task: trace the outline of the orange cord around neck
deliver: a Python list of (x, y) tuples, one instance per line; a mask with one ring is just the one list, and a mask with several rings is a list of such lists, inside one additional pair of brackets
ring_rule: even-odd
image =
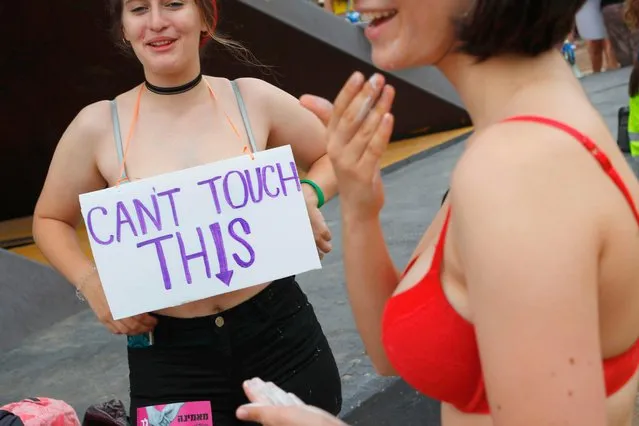
[[(126, 169), (126, 161), (130, 145), (139, 117), (140, 107), (142, 94), (144, 90), (145, 85), (141, 83), (134, 107), (132, 120), (125, 143), (123, 157), (119, 172), (119, 177), (115, 184), (118, 186), (122, 183), (130, 180), (128, 177), (122, 178)], [(222, 110), (227, 121), (237, 138), (241, 141), (241, 136), (237, 128), (225, 110)], [(211, 86), (205, 77), (203, 80), (207, 87), (213, 101), (217, 101), (217, 98)], [(244, 145), (242, 152), (247, 154), (254, 160), (254, 154), (248, 145)]]

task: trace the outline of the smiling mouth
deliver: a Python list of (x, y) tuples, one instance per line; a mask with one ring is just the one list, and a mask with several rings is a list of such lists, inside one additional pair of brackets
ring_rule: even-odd
[(167, 46), (174, 43), (176, 41), (174, 40), (161, 40), (163, 41), (158, 41), (146, 43), (150, 46), (155, 47), (162, 47)]
[(362, 21), (368, 24), (369, 26), (374, 27), (379, 25), (391, 19), (397, 15), (397, 10), (385, 10), (387, 11), (367, 12), (362, 12), (361, 17)]

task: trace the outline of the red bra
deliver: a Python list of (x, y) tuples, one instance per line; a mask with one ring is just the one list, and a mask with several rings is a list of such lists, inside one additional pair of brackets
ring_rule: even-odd
[[(431, 268), (417, 285), (391, 298), (387, 303), (383, 318), (383, 342), (387, 356), (397, 372), (406, 382), (425, 395), (453, 405), (462, 412), (481, 414), (490, 413), (481, 367), (474, 326), (459, 315), (449, 303), (443, 291), (440, 279), (440, 272), (444, 254), (444, 245), (450, 217), (450, 208), (437, 243)], [(592, 140), (571, 127), (547, 118), (532, 116), (512, 117), (505, 121), (526, 121), (540, 123), (557, 128), (573, 136), (593, 155), (626, 198), (639, 225), (639, 214), (627, 188), (607, 157)], [(635, 344), (623, 354), (603, 361), (607, 396), (615, 393), (633, 376), (639, 364), (639, 339)], [(416, 259), (407, 266), (408, 271)]]

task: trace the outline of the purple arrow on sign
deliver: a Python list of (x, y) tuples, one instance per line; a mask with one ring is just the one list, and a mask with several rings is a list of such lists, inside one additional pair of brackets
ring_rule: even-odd
[(215, 274), (218, 279), (227, 286), (230, 286), (231, 280), (234, 272), (228, 268), (228, 263), (222, 235), (221, 230), (219, 223), (215, 223), (210, 225), (210, 230), (214, 239), (215, 243), (220, 273)]

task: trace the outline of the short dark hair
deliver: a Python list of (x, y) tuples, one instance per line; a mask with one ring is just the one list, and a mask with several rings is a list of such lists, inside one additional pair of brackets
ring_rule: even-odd
[(474, 6), (468, 15), (455, 22), (460, 43), (459, 50), (482, 61), (495, 56), (510, 54), (533, 57), (550, 50), (563, 41), (573, 28), (575, 16), (586, 0), (475, 0)]

